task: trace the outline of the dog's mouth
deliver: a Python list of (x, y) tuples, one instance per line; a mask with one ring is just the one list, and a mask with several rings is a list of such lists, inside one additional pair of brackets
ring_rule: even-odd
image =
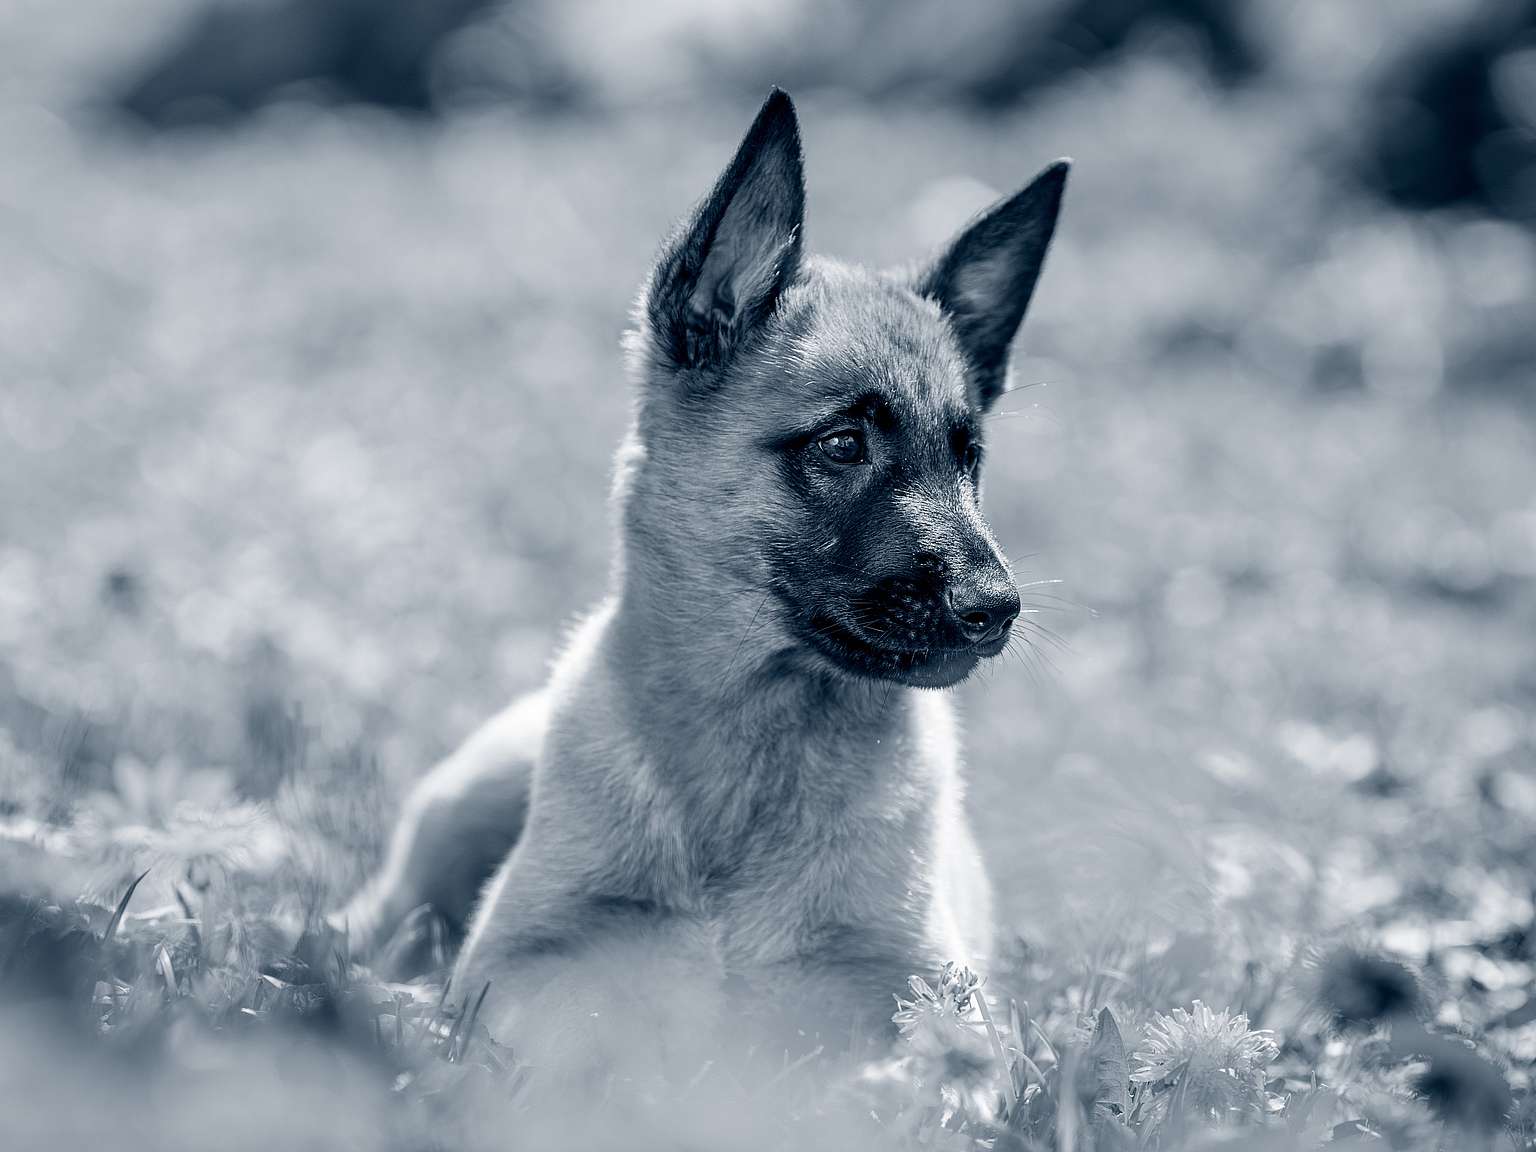
[(1007, 646), (1007, 632), (982, 644), (958, 646), (936, 644), (929, 646), (888, 644), (865, 636), (828, 613), (815, 613), (804, 632), (815, 650), (840, 668), (858, 675), (922, 687), (950, 687), (963, 681), (983, 659), (998, 655)]

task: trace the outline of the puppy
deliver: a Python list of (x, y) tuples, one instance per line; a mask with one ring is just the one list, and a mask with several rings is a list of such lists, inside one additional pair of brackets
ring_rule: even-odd
[(985, 414), (1005, 389), (1010, 345), (1035, 287), (1058, 216), (1068, 168), (1060, 161), (964, 229), (936, 261), (916, 272), (880, 274), (806, 254), (801, 143), (792, 101), (775, 90), (715, 186), (666, 244), (642, 292), (626, 342), (634, 405), (612, 492), (620, 540), (608, 597), (576, 628), (545, 689), (511, 705), (429, 775), (412, 794), (380, 875), (338, 916), (364, 951), (424, 902), (466, 933), (452, 983), (468, 996), (490, 984), (484, 1018), (493, 1032), (545, 1062), (584, 1059), (616, 1030), (701, 1043), (729, 997), (729, 1017), (808, 1036), (887, 1026), (892, 991), (947, 958), (979, 964), (990, 950), (991, 895), (976, 845), (964, 818), (956, 725), (944, 690), (1005, 649), (1021, 605), (1012, 574), (981, 512)]

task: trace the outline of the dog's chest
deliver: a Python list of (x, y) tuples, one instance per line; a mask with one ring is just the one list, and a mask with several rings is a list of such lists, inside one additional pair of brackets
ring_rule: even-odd
[(957, 782), (954, 724), (946, 701), (934, 694), (864, 721), (806, 703), (777, 716), (750, 692), (712, 713), (713, 723), (656, 724), (644, 714), (628, 720), (625, 739), (594, 745), (591, 724), (564, 729), (571, 743), (554, 747), (562, 780), (602, 778), (610, 817), (591, 823), (598, 849), (612, 861), (610, 880), (617, 890), (706, 928), (727, 968), (736, 969), (879, 952), (883, 957), (924, 955), (933, 930), (942, 823)]
[(696, 873), (699, 908), (710, 921), (724, 960), (731, 967), (748, 967), (792, 961), (820, 951), (846, 951), (859, 940), (876, 936), (910, 945), (901, 951), (915, 950), (925, 928), (931, 895), (933, 803), (924, 788), (895, 785), (875, 795), (831, 800), (821, 795), (788, 795), (757, 807), (729, 837), (701, 837)]

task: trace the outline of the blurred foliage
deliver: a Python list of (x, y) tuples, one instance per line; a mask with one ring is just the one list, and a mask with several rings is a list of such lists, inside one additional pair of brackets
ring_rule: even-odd
[(1373, 176), (1388, 195), (1412, 207), (1440, 207), (1470, 201), (1523, 221), (1536, 220), (1536, 2), (1499, 0), (1476, 7), (1464, 22), (1435, 30), (1402, 54), (1382, 80), (1377, 95)]
[(282, 3), (233, 3), (223, 0), (190, 12), (179, 34), (136, 74), (116, 98), (123, 109), (147, 123), (161, 126), (232, 120), (308, 85), (311, 97), (352, 100), (404, 111), (427, 111), (433, 106), (432, 79), (434, 60), (452, 35), (490, 6), (491, 0), (288, 0)]
[[(586, 56), (599, 21), (624, 15), (615, 4), (587, 5), (585, 13), (545, 0), (295, 0), (255, 3), (246, 0), (201, 0), (183, 19), (180, 32), (155, 51), (117, 98), (127, 112), (156, 125), (228, 120), (309, 85), (309, 94), (422, 111), (493, 93), (500, 98), (590, 100), (612, 87), (612, 79), (594, 76)], [(1029, 5), (971, 0), (939, 10), (918, 0), (806, 2), (802, 0), (748, 0), (721, 16), (695, 0), (673, 0), (644, 10), (655, 53), (695, 50), (713, 86), (755, 91), (772, 83), (857, 90), (869, 96), (926, 94), (989, 105), (1010, 104), (1153, 33), (1188, 37), (1216, 78), (1234, 83), (1257, 72), (1261, 56), (1245, 25), (1242, 7), (1211, 0), (1047, 0)], [(942, 30), (973, 59), (934, 52), (931, 36)], [(611, 47), (644, 55), (646, 47), (609, 28)], [(628, 60), (631, 84), (657, 62)], [(774, 34), (768, 43), (735, 35), (756, 27)]]
[[(969, 1118), (1005, 1124), (994, 1146), (1088, 1130), (1098, 1089), (1083, 1061), (1114, 1055), (1100, 1016), (1110, 1006), (1131, 1075), (1155, 1021), (1199, 1000), (1226, 1029), (1276, 1033), (1275, 1073), (1243, 1106), (1284, 1098), (1279, 1131), (1189, 1134), (1203, 1148), (1355, 1140), (1428, 1147), (1440, 1115), (1480, 1120), (1514, 1088), (1507, 1143), (1530, 1147), (1536, 1034), (1536, 415), (1536, 240), (1519, 224), (1517, 174), (1398, 204), (1378, 198), (1393, 111), (1434, 69), (1406, 62), (1459, 51), (1485, 119), (1430, 134), (1462, 157), (1422, 162), (1456, 174), (1481, 135), (1523, 148), (1521, 46), (1486, 34), (1493, 9), (1458, 0), (1157, 5), (1165, 19), (1122, 29), (1105, 3), (1098, 47), (1043, 81), (996, 86), (1035, 29), (1083, 6), (795, 4), (496, 6), (430, 53), (432, 119), (395, 117), (292, 84), (256, 100), (239, 131), (142, 134), (96, 116), (100, 95), (166, 47), (195, 6), (186, 0), (0, 5), (0, 257), (13, 289), (0, 297), (0, 871), (20, 910), (57, 930), (36, 971), (69, 973), (132, 877), (153, 865), (123, 923), (131, 946), (98, 1007), (109, 1014), (150, 993), (159, 1063), (96, 1064), (44, 1023), (0, 1047), (0, 1116), (111, 1123), (150, 1112), (197, 1117), (168, 1146), (207, 1147), (206, 1128), (385, 1147), (393, 1089), (362, 1049), (258, 1036), (223, 1045), (219, 1011), (250, 1006), (265, 963), (290, 963), (307, 922), (368, 870), (399, 789), (506, 698), (537, 683), (566, 620), (601, 592), (606, 566), (608, 457), (628, 415), (617, 339), (657, 239), (715, 175), (768, 81), (802, 77), (813, 247), (878, 265), (911, 259), (1061, 152), (1078, 161), (1060, 235), (1022, 340), (1017, 390), (990, 421), (989, 514), (1029, 588), (1033, 649), (963, 690), (975, 817), (1015, 943), (984, 986), (997, 1015), (1014, 999), (1022, 1015), (1000, 1067), (923, 1049), (965, 1082), (897, 1110), (933, 1142)], [(716, 1125), (762, 1118), (707, 1077), (709, 1107), (678, 1110), (707, 1145)], [(328, 975), (287, 984), (372, 988), (368, 976), (310, 956)], [(521, 59), (549, 99), (515, 101)], [(1223, 65), (1218, 10), (1248, 63)], [(1144, 1115), (1179, 1116), (1166, 1086)], [(910, 1065), (887, 1088), (915, 1091)]]
[[(1055, 84), (1135, 54), (1170, 54), (1225, 87), (1257, 83), (1294, 48), (1309, 46), (1285, 24), (1320, 20), (1318, 11), (1290, 12), (1276, 0), (1041, 0), (1028, 4), (973, 0), (939, 6), (919, 0), (741, 0), (724, 8), (697, 0), (673, 0), (638, 11), (610, 0), (573, 6), (535, 0), (153, 0), (168, 8), (169, 37), (146, 48), (141, 61), (120, 60), (124, 78), (106, 84), (108, 98), (145, 124), (228, 123), (275, 101), (355, 101), (403, 110), (441, 112), (494, 99), (539, 108), (674, 98), (696, 88), (754, 94), (777, 82), (801, 92), (832, 89), (882, 101), (934, 101), (994, 110), (1045, 97)], [(1414, 208), (1474, 203), (1523, 222), (1536, 214), (1536, 6), (1527, 0), (1414, 0), (1389, 11), (1321, 18), (1333, 52), (1352, 38), (1361, 142), (1351, 161), (1366, 186)]]

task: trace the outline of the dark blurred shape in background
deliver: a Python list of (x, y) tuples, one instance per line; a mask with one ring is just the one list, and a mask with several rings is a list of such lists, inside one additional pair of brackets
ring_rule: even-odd
[[(906, 0), (875, 4), (848, 0), (821, 9), (801, 4), (794, 49), (756, 58), (746, 74), (756, 89), (773, 80), (800, 88), (835, 87), (875, 99), (915, 99), (1003, 110), (1022, 103), (1069, 76), (1118, 59), (1124, 52), (1147, 48), (1176, 49), (1196, 61), (1217, 81), (1228, 86), (1250, 79), (1261, 69), (1263, 57), (1247, 23), (1248, 6), (1212, 0), (1053, 0), (1045, 3), (1012, 4), (981, 0), (945, 5)], [(738, 83), (744, 74), (733, 68)]]
[[(1139, 52), (1176, 56), (1225, 89), (1255, 81), (1269, 63), (1263, 5), (1207, 0), (1061, 0), (1025, 5), (976, 0), (940, 6), (919, 0), (750, 3), (727, 17), (695, 3), (660, 5), (650, 21), (608, 4), (568, 8), (543, 0), (191, 0), (175, 32), (147, 48), (111, 101), (149, 126), (230, 124), (274, 101), (352, 102), (427, 114), (488, 100), (547, 106), (580, 102), (621, 103), (674, 96), (699, 86), (751, 94), (778, 83), (802, 92), (833, 88), (867, 98), (1002, 110), (1028, 102), (1062, 81)], [(1488, 0), (1425, 22), (1416, 36), (1354, 47), (1379, 59), (1363, 101), (1364, 146), (1356, 161), (1367, 188), (1412, 210), (1475, 203), (1511, 219), (1528, 220), (1536, 209), (1536, 0)]]
[[(562, 62), (562, 55), (586, 56), (589, 37), (551, 35), (553, 25), (582, 22), (548, 3), (481, 0), (204, 0), (186, 14), (180, 32), (142, 62), (115, 102), (153, 126), (230, 122), (275, 99), (305, 96), (428, 112), (490, 90), (497, 98), (544, 102), (575, 94), (573, 75), (594, 64), (590, 59)], [(877, 98), (903, 94), (996, 107), (1014, 105), (1064, 77), (1149, 42), (1172, 41), (1191, 51), (1221, 84), (1236, 84), (1257, 73), (1263, 58), (1243, 18), (1248, 7), (1217, 0), (1061, 0), (1024, 6), (981, 0), (938, 6), (918, 0), (873, 4), (846, 0), (818, 6), (789, 0), (768, 21), (773, 29), (796, 32), (716, 53), (704, 70), (730, 86), (757, 91), (767, 83), (842, 88)], [(749, 67), (739, 64), (750, 46)]]
[[(283, 0), (255, 3), (214, 0), (191, 11), (178, 34), (146, 61), (118, 98), (120, 107), (153, 126), (230, 122), (277, 98), (300, 95), (370, 104), (403, 111), (429, 111), (433, 108), (432, 76), (436, 59), (450, 37), (493, 5), (487, 0)], [(516, 75), (503, 75), (501, 84), (523, 96), (547, 95), (551, 87), (545, 79), (522, 85)]]
[(1216, 81), (1229, 86), (1251, 79), (1262, 67), (1262, 55), (1244, 21), (1245, 6), (1220, 0), (1073, 0), (1042, 12), (1039, 6), (1020, 5), (1014, 18), (1014, 33), (1000, 44), (1001, 52), (982, 72), (959, 78), (966, 88), (962, 94), (984, 105), (1006, 105), (1020, 101), (1042, 87), (1147, 40), (1169, 37), (1188, 45)]
[(1536, 3), (1526, 0), (1493, 0), (1473, 9), (1456, 28), (1428, 33), (1387, 70), (1373, 101), (1369, 180), (1383, 193), (1404, 206), (1423, 210), (1472, 202), (1508, 217), (1530, 221), (1536, 213)]

